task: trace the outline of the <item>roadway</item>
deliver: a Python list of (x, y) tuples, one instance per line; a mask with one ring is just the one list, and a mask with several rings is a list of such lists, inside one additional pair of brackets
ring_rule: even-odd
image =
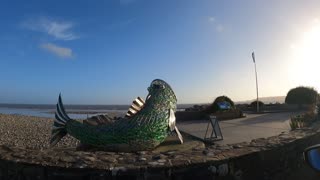
[[(243, 142), (249, 142), (254, 139), (260, 138), (264, 138), (273, 136), (281, 134), (283, 132), (288, 132), (290, 129), (289, 120), (292, 113), (269, 113), (265, 114), (247, 114), (246, 117), (230, 120), (218, 121), (224, 138), (222, 141), (217, 141), (218, 144), (231, 144)], [(178, 122), (177, 125), (179, 129), (190, 134), (198, 137), (203, 139), (205, 134), (208, 123), (207, 121), (189, 121), (185, 122)], [(208, 130), (211, 132), (212, 128)]]

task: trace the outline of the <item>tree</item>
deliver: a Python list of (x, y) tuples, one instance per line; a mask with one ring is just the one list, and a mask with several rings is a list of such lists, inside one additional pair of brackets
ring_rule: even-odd
[(300, 104), (298, 105), (307, 104), (315, 104), (318, 100), (318, 93), (314, 88), (310, 87), (299, 86), (290, 90), (287, 94), (287, 95), (285, 99), (285, 103), (290, 104)]
[(211, 113), (215, 113), (215, 112), (220, 110), (220, 108), (218, 104), (218, 103), (227, 102), (230, 104), (232, 110), (233, 108), (234, 110), (234, 103), (229, 97), (222, 95), (224, 96), (221, 96), (217, 97), (211, 105), (209, 105), (207, 110), (206, 111)]
[[(257, 108), (257, 101), (256, 100), (252, 102), (250, 104), (251, 107)], [(258, 101), (259, 107), (263, 107), (264, 105), (265, 104), (261, 101)]]

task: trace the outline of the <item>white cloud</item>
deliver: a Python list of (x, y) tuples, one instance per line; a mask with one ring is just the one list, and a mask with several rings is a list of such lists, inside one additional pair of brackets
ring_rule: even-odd
[(216, 26), (216, 31), (219, 32), (223, 32), (225, 29), (223, 25), (219, 24)]
[(208, 22), (212, 24), (215, 28), (216, 31), (220, 33), (221, 32), (225, 31), (225, 29), (224, 25), (220, 24), (215, 17), (211, 16), (209, 17), (208, 18)]
[(52, 43), (43, 43), (45, 44), (41, 44), (40, 47), (45, 50), (53, 54), (62, 58), (69, 58), (73, 57), (73, 54), (72, 49), (65, 47), (61, 47), (56, 45)]
[(72, 40), (80, 38), (72, 32), (71, 29), (73, 28), (74, 24), (70, 22), (57, 21), (44, 17), (36, 19), (31, 19), (24, 22), (22, 24), (23, 27), (33, 31), (42, 32), (47, 34), (59, 40)]
[(215, 22), (216, 18), (215, 20), (215, 17), (209, 17), (208, 20), (210, 22)]

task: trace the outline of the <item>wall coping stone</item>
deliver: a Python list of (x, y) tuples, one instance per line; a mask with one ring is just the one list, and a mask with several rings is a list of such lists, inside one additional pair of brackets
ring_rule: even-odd
[(226, 145), (208, 145), (205, 149), (201, 148), (193, 148), (192, 150), (185, 152), (170, 151), (161, 153), (150, 151), (142, 151), (134, 153), (114, 152), (107, 152), (99, 151), (93, 152), (77, 151), (73, 148), (65, 149), (51, 149), (35, 150), (23, 149), (11, 146), (0, 145), (0, 161), (4, 161), (9, 163), (16, 163), (24, 165), (47, 167), (52, 167), (60, 169), (91, 169), (107, 171), (113, 173), (124, 172), (129, 174), (152, 169), (175, 169), (191, 167), (217, 165), (222, 164), (234, 159), (262, 151), (266, 151), (278, 148), (299, 140), (305, 138), (312, 136), (320, 132), (320, 123), (317, 122), (311, 127), (296, 130), (288, 132), (284, 132), (277, 136), (255, 139), (250, 142), (246, 142)]
[(143, 151), (132, 153), (94, 151), (96, 152), (77, 151), (73, 148), (65, 149), (50, 149), (36, 150), (22, 149), (17, 147), (0, 145), (0, 177), (18, 179), (56, 179), (60, 177), (68, 177), (68, 179), (86, 179), (83, 177), (94, 179), (98, 179), (102, 177), (121, 177), (127, 177), (139, 179), (167, 179), (171, 178), (176, 179), (182, 179), (200, 177), (204, 179), (233, 179), (285, 179), (302, 166), (304, 165), (301, 154), (304, 148), (316, 143), (320, 143), (320, 122), (316, 122), (310, 127), (295, 130), (288, 132), (284, 132), (277, 136), (255, 139), (250, 142), (224, 145), (208, 145), (204, 148), (194, 148), (188, 151), (169, 151), (165, 152)]

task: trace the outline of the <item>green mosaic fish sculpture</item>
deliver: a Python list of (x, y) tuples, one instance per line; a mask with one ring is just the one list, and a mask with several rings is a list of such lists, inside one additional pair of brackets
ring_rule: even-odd
[(176, 120), (175, 115), (177, 99), (172, 89), (164, 80), (157, 79), (153, 81), (148, 89), (149, 93), (145, 102), (141, 104), (139, 109), (130, 114), (111, 123), (96, 125), (85, 124), (71, 118), (67, 115), (62, 102), (61, 95), (59, 95), (59, 99), (57, 104), (54, 123), (51, 136), (50, 145), (53, 146), (59, 142), (67, 133), (84, 143), (96, 147), (108, 148), (112, 149), (129, 151), (148, 150), (155, 147), (165, 140), (168, 135), (175, 130), (182, 144), (183, 142), (182, 137), (176, 125)]

